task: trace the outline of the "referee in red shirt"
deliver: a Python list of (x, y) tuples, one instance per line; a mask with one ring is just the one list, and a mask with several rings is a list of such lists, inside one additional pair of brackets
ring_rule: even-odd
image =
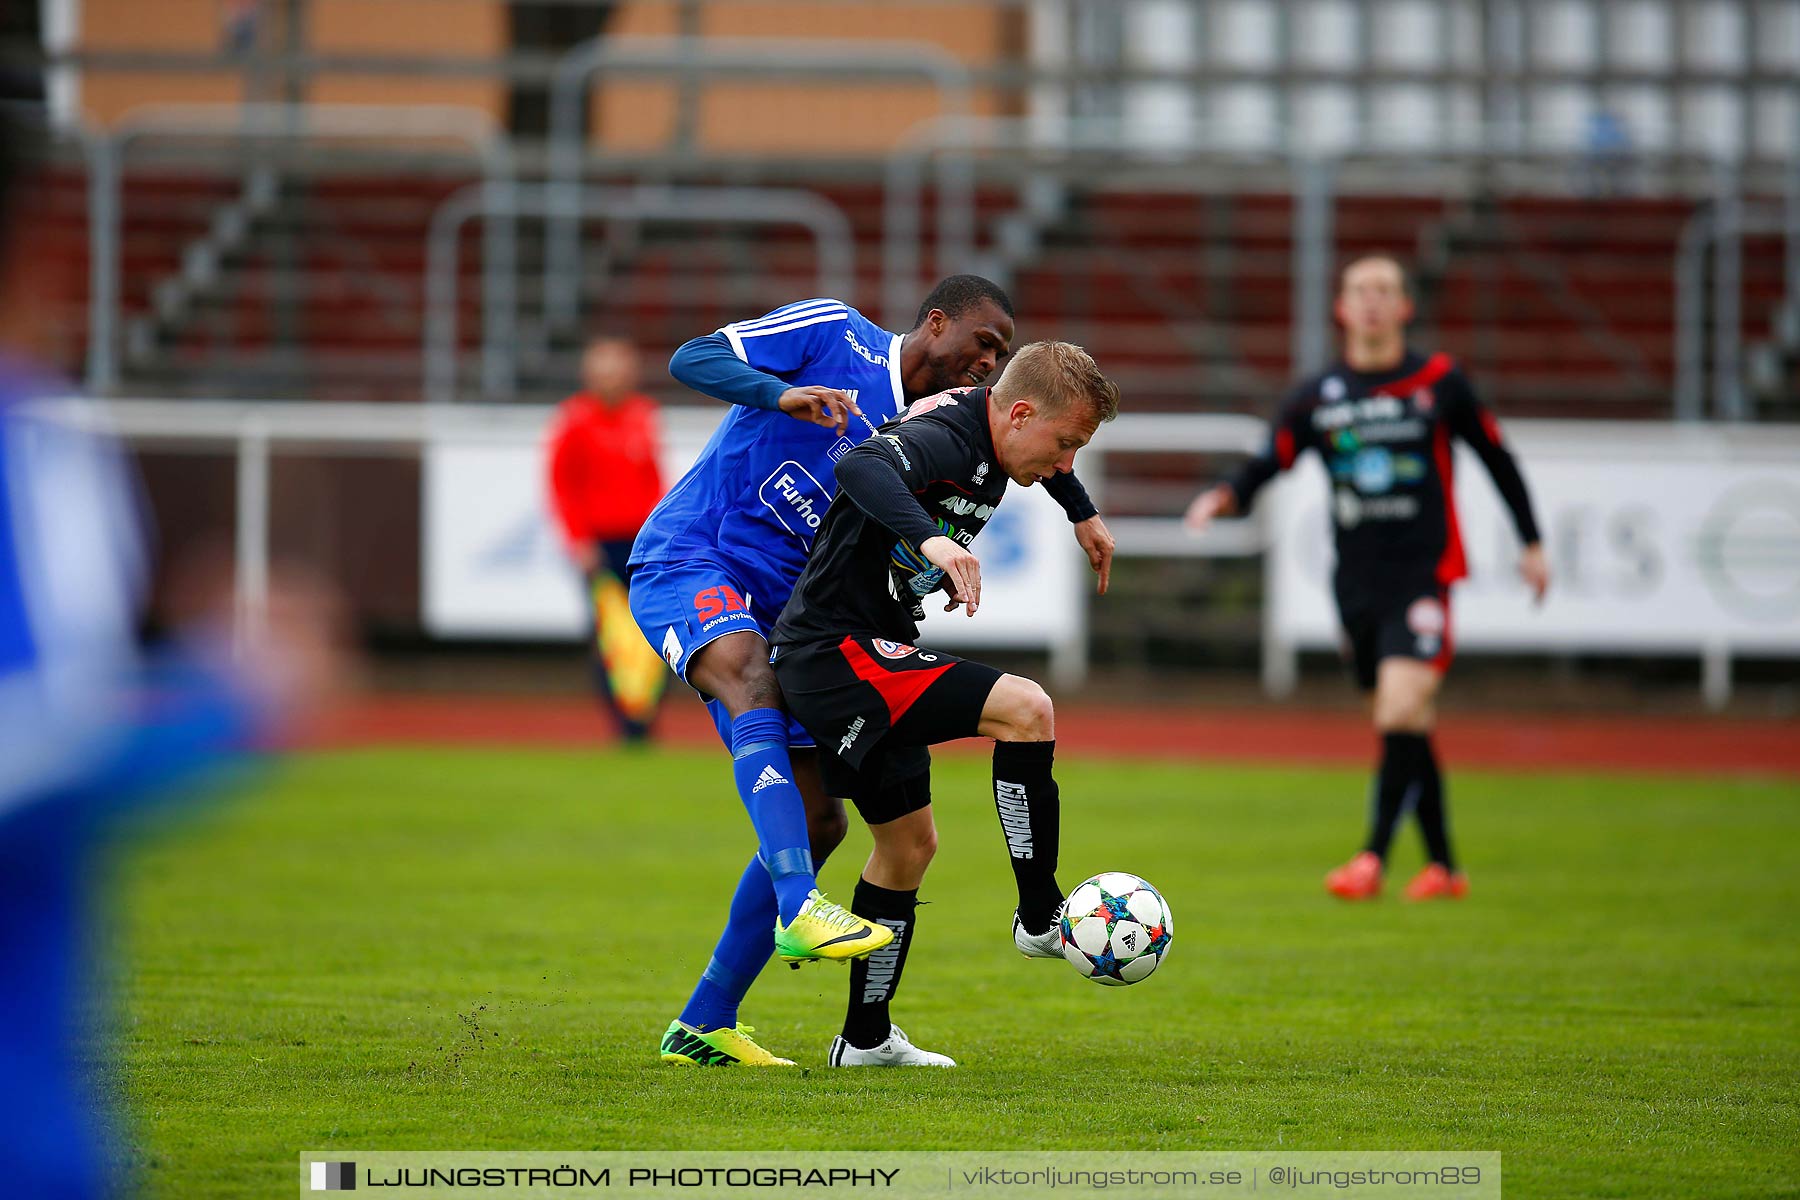
[(622, 338), (601, 336), (589, 342), (582, 359), (582, 388), (560, 405), (548, 438), (548, 469), (551, 506), (569, 556), (583, 573), (594, 621), (593, 684), (628, 742), (646, 739), (661, 698), (665, 675), (659, 655), (643, 639), (629, 613), (625, 590), (628, 557), (636, 534), (664, 492), (659, 464), (660, 436), (656, 403), (637, 390), (638, 364), (636, 349)]

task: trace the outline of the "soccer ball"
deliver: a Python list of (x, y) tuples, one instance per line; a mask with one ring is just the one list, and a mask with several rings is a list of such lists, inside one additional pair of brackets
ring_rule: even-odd
[(1172, 914), (1160, 893), (1142, 878), (1123, 872), (1105, 872), (1082, 882), (1068, 897), (1060, 925), (1062, 954), (1081, 975), (1101, 985), (1122, 986), (1138, 982), (1153, 973), (1167, 952), (1172, 936)]

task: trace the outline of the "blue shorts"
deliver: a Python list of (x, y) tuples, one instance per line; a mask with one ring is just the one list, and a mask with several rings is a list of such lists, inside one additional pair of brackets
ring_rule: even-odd
[[(730, 633), (751, 632), (767, 641), (776, 614), (764, 612), (762, 598), (746, 573), (697, 553), (669, 563), (642, 563), (632, 569), (629, 584), (629, 602), (633, 617), (646, 638), (685, 683), (691, 658), (703, 647)], [(702, 693), (719, 734), (729, 750), (731, 719), (723, 703)], [(790, 747), (813, 747), (813, 737), (791, 715), (788, 719)], [(761, 590), (773, 600), (776, 591), (784, 604), (788, 592), (767, 584)]]

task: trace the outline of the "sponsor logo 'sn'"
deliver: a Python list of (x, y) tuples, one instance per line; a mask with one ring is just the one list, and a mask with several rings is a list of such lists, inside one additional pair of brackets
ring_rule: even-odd
[(693, 602), (700, 621), (705, 622), (726, 612), (741, 612), (747, 610), (747, 602), (728, 584), (701, 591), (695, 595)]

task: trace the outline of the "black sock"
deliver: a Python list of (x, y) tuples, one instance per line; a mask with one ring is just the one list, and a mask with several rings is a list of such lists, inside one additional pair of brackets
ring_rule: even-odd
[(1059, 850), (1060, 805), (1058, 787), (1051, 773), (1055, 742), (996, 742), (993, 758), (994, 795), (1018, 889), (1020, 918), (1027, 932), (1040, 933), (1048, 930), (1064, 897), (1054, 878)]
[(1418, 776), (1419, 789), (1415, 807), (1429, 859), (1453, 871), (1455, 866), (1450, 843), (1441, 773), (1429, 736), (1422, 736)]
[(851, 963), (849, 1000), (843, 1031), (846, 1041), (860, 1049), (873, 1049), (887, 1039), (890, 1029), (889, 1005), (898, 987), (912, 939), (918, 890), (899, 891), (882, 888), (860, 878), (850, 907), (853, 912), (890, 928), (895, 936), (891, 943)]
[(1385, 861), (1396, 828), (1410, 801), (1417, 801), (1422, 759), (1429, 753), (1426, 737), (1415, 733), (1391, 732), (1383, 735), (1383, 755), (1376, 777), (1366, 849)]

